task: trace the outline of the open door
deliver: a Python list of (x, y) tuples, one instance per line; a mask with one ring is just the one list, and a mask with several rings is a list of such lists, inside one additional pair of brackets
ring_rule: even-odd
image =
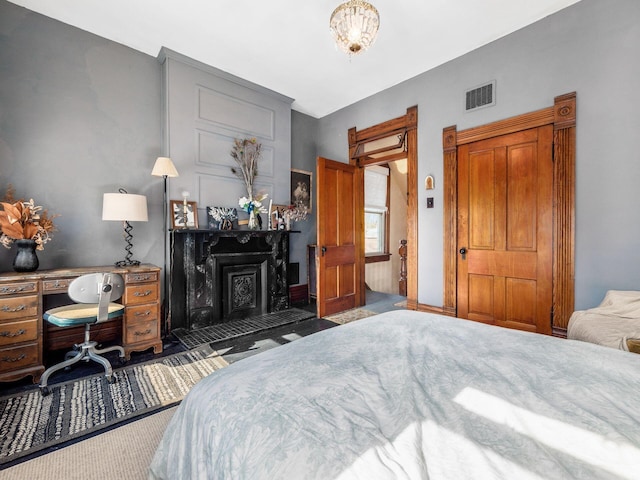
[(363, 231), (363, 220), (360, 215), (363, 210), (363, 186), (362, 169), (355, 166), (319, 157), (317, 161), (317, 287), (317, 316), (321, 317), (364, 305), (364, 293), (361, 287), (362, 273), (364, 264)]

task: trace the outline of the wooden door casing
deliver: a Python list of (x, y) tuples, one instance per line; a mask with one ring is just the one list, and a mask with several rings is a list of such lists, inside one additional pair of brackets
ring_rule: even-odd
[(361, 239), (363, 228), (361, 215), (357, 214), (363, 210), (362, 190), (360, 186), (363, 182), (361, 169), (351, 165), (318, 157), (317, 164), (317, 192), (318, 198), (317, 219), (317, 302), (318, 316), (322, 317), (359, 306), (362, 263), (360, 252), (362, 245)]
[(553, 173), (551, 148), (552, 142), (552, 126), (545, 126), (460, 146), (458, 150), (458, 246), (466, 252), (458, 255), (458, 317), (540, 333), (551, 333), (550, 316), (552, 304), (552, 189)]
[(443, 201), (444, 205), (443, 252), (444, 267), (442, 312), (453, 317), (458, 315), (458, 292), (457, 263), (459, 252), (457, 232), (458, 226), (458, 150), (462, 145), (547, 125), (553, 126), (553, 136), (552, 229), (552, 307), (551, 318), (553, 335), (565, 337), (569, 319), (574, 309), (575, 261), (575, 193), (576, 145), (576, 92), (555, 97), (553, 106), (480, 126), (458, 131), (456, 126), (443, 128)]

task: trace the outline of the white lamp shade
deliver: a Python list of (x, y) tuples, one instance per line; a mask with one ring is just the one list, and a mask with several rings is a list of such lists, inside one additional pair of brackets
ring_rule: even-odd
[(169, 157), (158, 157), (154, 165), (152, 172), (152, 176), (160, 176), (175, 177), (179, 176), (176, 168), (172, 161)]
[(105, 193), (103, 197), (103, 206), (102, 219), (114, 221), (148, 221), (148, 217), (146, 196), (134, 194), (116, 193)]

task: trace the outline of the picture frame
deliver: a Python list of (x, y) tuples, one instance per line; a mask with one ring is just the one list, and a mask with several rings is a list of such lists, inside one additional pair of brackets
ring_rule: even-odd
[(184, 222), (184, 213), (185, 204), (183, 200), (170, 200), (171, 224), (171, 229), (198, 229), (197, 203), (192, 201), (186, 202), (186, 213), (187, 223)]
[[(290, 207), (287, 205), (272, 204), (271, 209), (269, 213), (271, 221), (271, 229), (273, 230), (284, 229), (284, 220), (283, 213)], [(277, 220), (282, 219), (279, 221)]]
[(237, 209), (233, 207), (206, 206), (207, 214), (207, 225), (209, 229), (218, 230), (232, 230), (234, 227), (234, 223), (237, 218)]
[(308, 213), (312, 213), (312, 172), (295, 169), (291, 169), (291, 195), (290, 197), (292, 206), (301, 204), (306, 207)]

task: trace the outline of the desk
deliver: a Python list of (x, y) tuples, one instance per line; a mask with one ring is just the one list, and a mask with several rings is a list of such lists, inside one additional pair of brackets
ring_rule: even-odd
[(31, 375), (36, 384), (45, 369), (45, 353), (50, 350), (66, 349), (83, 340), (84, 327), (62, 329), (43, 322), (43, 312), (52, 307), (72, 303), (66, 294), (71, 280), (83, 274), (99, 272), (111, 272), (121, 274), (125, 281), (125, 291), (119, 302), (126, 306), (123, 317), (95, 326), (99, 342), (114, 340), (124, 346), (126, 359), (130, 359), (131, 352), (144, 350), (153, 347), (155, 353), (162, 352), (162, 342), (160, 336), (160, 268), (153, 265), (142, 265), (127, 267), (101, 266), (46, 270), (29, 273), (18, 273), (14, 272), (0, 273), (0, 382), (13, 381)]

